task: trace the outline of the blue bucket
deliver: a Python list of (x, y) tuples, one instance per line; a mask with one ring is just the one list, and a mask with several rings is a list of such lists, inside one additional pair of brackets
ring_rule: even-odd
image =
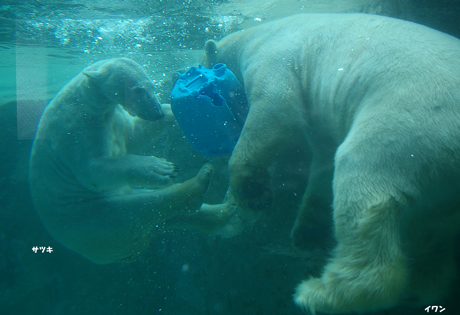
[(171, 93), (171, 109), (182, 131), (195, 151), (206, 156), (217, 156), (231, 153), (238, 139), (248, 112), (247, 100), (243, 88), (231, 71), (229, 71), (223, 63), (215, 64), (211, 70), (201, 66), (197, 68), (193, 67), (179, 77)]

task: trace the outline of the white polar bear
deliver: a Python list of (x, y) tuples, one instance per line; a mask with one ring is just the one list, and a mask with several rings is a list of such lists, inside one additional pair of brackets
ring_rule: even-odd
[(444, 296), (455, 273), (454, 240), (460, 229), (460, 40), (423, 26), (391, 18), (361, 14), (309, 14), (289, 17), (231, 34), (218, 43), (207, 41), (205, 66), (209, 67), (218, 62), (224, 63), (244, 84), (250, 108), (246, 123), (229, 162), (231, 190), (240, 205), (251, 210), (268, 208), (271, 201), (270, 168), (287, 148), (308, 146), (313, 154), (308, 186), (292, 233), (296, 246), (314, 247), (316, 231), (329, 228), (338, 243), (320, 278), (311, 278), (298, 286), (295, 295), (295, 302), (307, 311), (335, 313), (362, 312), (393, 307), (401, 303), (429, 305)]
[[(98, 62), (88, 67), (69, 82), (47, 106), (41, 118), (30, 158), (30, 187), (33, 201), (45, 226), (53, 237), (67, 247), (100, 264), (132, 260), (134, 255), (148, 247), (152, 238), (150, 234), (155, 227), (176, 216), (193, 214), (189, 225), (208, 231), (224, 226), (230, 205), (213, 206), (203, 205), (202, 211), (197, 211), (202, 203), (213, 169), (208, 163), (199, 172), (197, 176), (183, 183), (167, 186), (176, 172), (175, 165), (161, 158), (130, 154), (137, 146), (141, 146), (163, 128), (175, 121), (168, 105), (161, 107), (153, 93), (154, 86), (141, 66), (129, 59), (118, 58)], [(153, 124), (145, 122), (158, 120)]]

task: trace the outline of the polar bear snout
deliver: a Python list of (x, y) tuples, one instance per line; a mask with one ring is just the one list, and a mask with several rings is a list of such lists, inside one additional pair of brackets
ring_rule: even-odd
[(155, 121), (164, 117), (164, 113), (162, 111), (161, 106), (156, 96), (145, 88), (136, 86), (128, 90), (126, 94), (125, 103), (123, 107), (129, 112), (137, 116), (142, 119), (151, 121)]

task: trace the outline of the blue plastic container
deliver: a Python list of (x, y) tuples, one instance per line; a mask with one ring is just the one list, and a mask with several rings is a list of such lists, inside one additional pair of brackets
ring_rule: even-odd
[(171, 93), (171, 108), (181, 129), (194, 150), (201, 154), (208, 156), (222, 155), (231, 153), (238, 139), (248, 112), (247, 100), (243, 88), (231, 71), (229, 71), (224, 64), (220, 63), (209, 69), (199, 66), (199, 68), (192, 67), (178, 79)]

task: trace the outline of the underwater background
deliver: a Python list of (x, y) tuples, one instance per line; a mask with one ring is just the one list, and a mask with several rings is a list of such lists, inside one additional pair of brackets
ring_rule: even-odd
[[(67, 82), (87, 66), (99, 60), (116, 57), (130, 58), (142, 65), (154, 83), (159, 101), (168, 104), (176, 73), (197, 65), (203, 53), (202, 47), (207, 39), (219, 39), (232, 32), (291, 14), (310, 12), (360, 12), (386, 15), (424, 24), (460, 38), (460, 1), (400, 0), (377, 1), (363, 0), (159, 0), (155, 1), (129, 0), (93, 1), (87, 0), (18, 1), (0, 0), (0, 314), (172, 314), (176, 315), (285, 314), (303, 314), (292, 302), (293, 291), (299, 280), (318, 273), (327, 256), (326, 250), (320, 249), (310, 252), (298, 251), (292, 247), (289, 235), (306, 183), (307, 173), (289, 169), (289, 163), (275, 171), (275, 181), (279, 182), (273, 209), (240, 235), (227, 239), (186, 230), (160, 230), (149, 250), (133, 263), (98, 265), (65, 248), (49, 236), (33, 207), (27, 181), (29, 154), (38, 120), (44, 107)], [(208, 158), (193, 153), (186, 142), (170, 143), (161, 143), (162, 156), (172, 161), (187, 152), (187, 161), (182, 163), (177, 181), (190, 178)], [(228, 185), (226, 170), (227, 157), (216, 157), (211, 162), (218, 167), (206, 203), (221, 203)], [(459, 283), (457, 278), (451, 299), (446, 301), (444, 314), (460, 314)], [(424, 314), (424, 309), (399, 308), (374, 314)], [(32, 252), (34, 246), (53, 247), (52, 253)]]

